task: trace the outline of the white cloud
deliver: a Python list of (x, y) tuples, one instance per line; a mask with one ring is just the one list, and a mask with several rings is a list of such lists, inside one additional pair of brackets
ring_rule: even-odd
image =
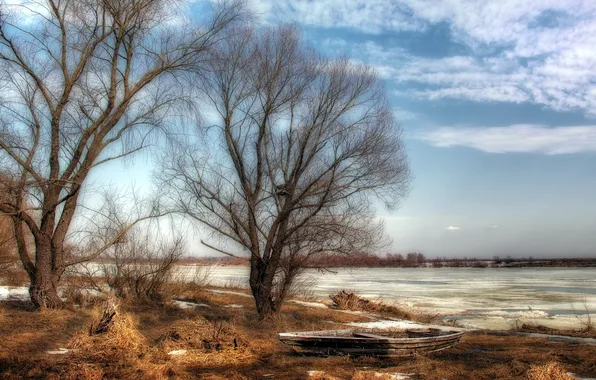
[(376, 66), (381, 76), (399, 83), (411, 81), (428, 86), (406, 94), (428, 99), (451, 98), (490, 102), (526, 102), (538, 104), (560, 111), (577, 110), (596, 117), (596, 1), (572, 0), (553, 0), (535, 1), (519, 0), (497, 1), (475, 0), (449, 0), (435, 1), (431, 7), (426, 0), (356, 0), (347, 2), (338, 0), (323, 0), (315, 2), (304, 0), (270, 1), (270, 18), (279, 21), (291, 21), (327, 28), (349, 27), (368, 34), (386, 31), (421, 31), (441, 23), (448, 24), (453, 38), (471, 48), (473, 55), (433, 59), (411, 56), (401, 49), (385, 49), (372, 43), (353, 45), (353, 55), (365, 57), (368, 62)]
[(451, 231), (455, 231), (460, 230), (460, 227), (458, 226), (448, 226), (446, 229), (446, 230)]
[(398, 1), (382, 0), (319, 0), (315, 1), (309, 0), (251, 0), (252, 5), (257, 6), (259, 10), (269, 10), (269, 20), (285, 22), (296, 22), (306, 25), (328, 28), (352, 28), (368, 33), (376, 34), (384, 31), (399, 30), (423, 30), (425, 22), (415, 17), (411, 17), (411, 13), (406, 4)]
[[(359, 58), (374, 66), (382, 78), (392, 81), (401, 87), (395, 94), (432, 100), (444, 98), (453, 98), (481, 102), (497, 102), (530, 103), (539, 104), (558, 111), (579, 110), (587, 114), (596, 116), (596, 59), (596, 54), (564, 52), (544, 58), (532, 60), (527, 65), (522, 65), (520, 57), (509, 56), (504, 53), (497, 56), (488, 57), (454, 56), (434, 59), (415, 56), (400, 48), (385, 48), (373, 42), (353, 44), (349, 51), (354, 57)], [(339, 47), (339, 42), (335, 40), (327, 40), (325, 46), (331, 49)], [(416, 89), (411, 89), (411, 83), (418, 85)]]
[(415, 120), (421, 117), (421, 115), (415, 112), (410, 111), (406, 109), (397, 107), (393, 107), (393, 112), (396, 118), (399, 122), (411, 120)]
[(526, 153), (538, 153), (551, 155), (590, 152), (596, 152), (596, 125), (585, 126), (551, 127), (539, 125), (529, 125), (521, 124), (504, 127), (464, 128), (443, 127), (418, 134), (413, 137), (422, 140), (438, 147), (450, 147), (459, 146), (468, 147), (489, 153), (505, 153), (509, 152)]
[(7, 10), (9, 15), (13, 17), (16, 17), (19, 22), (25, 24), (29, 24), (35, 21), (35, 20), (38, 15), (42, 15), (47, 16), (50, 12), (48, 8), (41, 2), (24, 0), (5, 0), (3, 3), (3, 8)]

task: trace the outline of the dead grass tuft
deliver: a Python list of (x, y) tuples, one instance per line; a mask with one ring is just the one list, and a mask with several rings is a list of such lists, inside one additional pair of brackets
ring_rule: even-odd
[(575, 330), (571, 329), (558, 329), (547, 327), (543, 325), (531, 324), (525, 323), (516, 329), (516, 331), (523, 332), (544, 334), (555, 335), (559, 335), (576, 337), (587, 338), (596, 338), (596, 329), (594, 329), (592, 325), (588, 325), (589, 327), (584, 327), (584, 328)]
[(384, 373), (375, 371), (357, 371), (351, 379), (352, 380), (395, 380), (396, 376), (392, 374), (388, 373)]
[(527, 376), (528, 380), (575, 380), (576, 378), (568, 374), (566, 370), (557, 362), (551, 362), (541, 365), (535, 365), (531, 366), (527, 372)]
[(423, 315), (418, 315), (389, 304), (379, 301), (372, 301), (359, 296), (352, 292), (347, 292), (342, 289), (339, 293), (329, 296), (332, 301), (335, 308), (343, 310), (363, 311), (367, 312), (387, 314), (402, 319), (418, 321), (427, 321), (433, 317)]
[(171, 355), (171, 359), (180, 364), (213, 367), (228, 367), (241, 366), (255, 361), (256, 357), (249, 348), (247, 337), (237, 331), (231, 323), (220, 320), (210, 321), (200, 317), (176, 321), (167, 332), (158, 338), (158, 345), (163, 352), (167, 353), (184, 350), (180, 355)]
[[(147, 348), (147, 343), (142, 334), (138, 331), (134, 316), (125, 312), (118, 312), (114, 317), (111, 325), (105, 334), (89, 336), (88, 331), (82, 331), (75, 335), (69, 344), (69, 348), (76, 349), (78, 354), (83, 355), (87, 358), (93, 358), (93, 360), (102, 362), (112, 360), (119, 357), (122, 359), (129, 359), (138, 358)], [(99, 320), (103, 313), (103, 308), (95, 308), (92, 313), (94, 321)]]
[(60, 376), (61, 379), (70, 380), (101, 380), (105, 378), (105, 373), (98, 365), (94, 365), (86, 363), (79, 363), (81, 364), (76, 364), (70, 367), (67, 372), (61, 373)]
[(189, 349), (200, 349), (206, 352), (220, 351), (233, 349), (240, 350), (248, 346), (246, 339), (236, 331), (231, 323), (224, 321), (209, 321), (201, 317), (193, 319), (180, 320), (175, 322), (168, 331), (159, 338), (159, 345), (166, 350)]
[(340, 378), (330, 375), (322, 371), (311, 371), (308, 377), (309, 380), (341, 380)]

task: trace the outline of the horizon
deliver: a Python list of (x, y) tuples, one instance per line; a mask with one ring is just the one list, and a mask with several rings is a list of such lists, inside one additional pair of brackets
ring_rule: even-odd
[[(529, 257), (594, 257), (596, 252), (596, 174), (594, 167), (596, 148), (596, 55), (591, 47), (596, 46), (596, 4), (577, 1), (532, 2), (518, 1), (499, 5), (498, 13), (490, 3), (454, 1), (438, 3), (432, 8), (417, 0), (386, 0), (343, 2), (332, 0), (316, 2), (300, 1), (250, 2), (262, 25), (292, 22), (299, 26), (309, 44), (328, 57), (346, 56), (374, 67), (385, 82), (395, 114), (402, 126), (414, 179), (409, 196), (397, 211), (388, 212), (379, 207), (378, 215), (385, 220), (387, 232), (393, 242), (388, 252), (421, 252), (430, 257), (496, 256)], [(137, 158), (134, 163), (120, 163), (97, 170), (93, 177), (96, 182), (107, 182), (121, 186), (139, 185), (143, 188), (150, 187), (151, 157)], [(189, 239), (191, 253), (199, 256), (215, 254), (195, 238)], [(204, 1), (188, 6), (194, 17), (199, 17)]]

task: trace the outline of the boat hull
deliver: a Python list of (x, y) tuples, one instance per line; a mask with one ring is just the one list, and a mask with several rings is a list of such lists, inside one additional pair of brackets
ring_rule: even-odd
[(415, 353), (439, 351), (451, 347), (459, 342), (464, 333), (455, 331), (425, 330), (407, 330), (408, 337), (402, 338), (387, 337), (370, 332), (366, 332), (351, 330), (331, 330), (325, 331), (282, 333), (278, 334), (279, 340), (290, 346), (298, 352), (325, 355), (381, 356), (383, 357), (408, 356)]

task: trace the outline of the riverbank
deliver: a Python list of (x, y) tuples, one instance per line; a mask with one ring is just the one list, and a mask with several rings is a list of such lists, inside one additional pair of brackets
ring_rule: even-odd
[(274, 321), (258, 322), (252, 299), (240, 291), (232, 292), (204, 289), (184, 296), (182, 301), (150, 306), (121, 305), (115, 318), (114, 329), (106, 334), (90, 337), (87, 332), (90, 324), (101, 311), (99, 306), (77, 307), (56, 311), (35, 312), (23, 301), (0, 302), (0, 365), (2, 378), (68, 378), (91, 379), (107, 378), (160, 379), (170, 378), (239, 379), (273, 378), (282, 379), (396, 379), (398, 375), (405, 379), (491, 379), (528, 378), (541, 371), (571, 372), (586, 377), (596, 377), (596, 346), (562, 343), (534, 337), (500, 336), (484, 331), (468, 332), (458, 345), (448, 350), (409, 358), (387, 360), (370, 358), (330, 357), (309, 357), (298, 355), (277, 340), (277, 332), (344, 328), (374, 322), (374, 317), (366, 313), (342, 312), (308, 302), (289, 302)]

